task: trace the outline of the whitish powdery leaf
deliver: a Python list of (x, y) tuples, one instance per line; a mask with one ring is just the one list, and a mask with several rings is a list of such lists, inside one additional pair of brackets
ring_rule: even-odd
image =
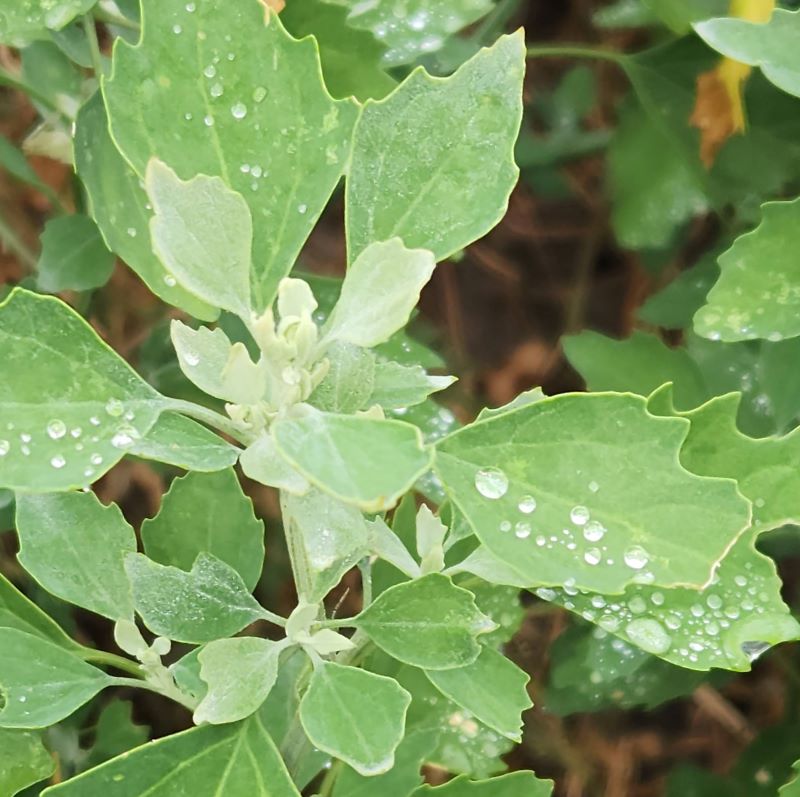
[(678, 462), (678, 452), (688, 431), (688, 421), (672, 418), (656, 418), (647, 412), (645, 398), (622, 394), (578, 394), (546, 399), (494, 416), (452, 434), (437, 445), (436, 470), (453, 501), (481, 541), (495, 557), (520, 574), (520, 583), (563, 585), (613, 593), (632, 583), (704, 585), (711, 578), (712, 570), (749, 522), (749, 504), (740, 497), (734, 481), (701, 477), (688, 473)]
[(0, 387), (0, 486), (24, 491), (49, 492), (87, 486), (109, 470), (139, 438), (145, 437), (167, 402), (106, 345), (80, 316), (60, 300), (16, 288), (0, 306), (0, 362), (15, 378), (3, 380)]
[(265, 18), (265, 9), (259, 2), (188, 3), (183, 0), (143, 0), (143, 40), (136, 48), (119, 40), (115, 48), (112, 78), (103, 84), (114, 141), (141, 177), (151, 156), (165, 162), (185, 181), (198, 174), (220, 177), (246, 200), (253, 218), (252, 302), (257, 311), (271, 303), (281, 277), (286, 276), (345, 168), (357, 107), (352, 100), (334, 101), (324, 89), (316, 43), (310, 38), (297, 42), (288, 35), (276, 15)]
[(432, 78), (422, 69), (415, 70), (391, 95), (379, 102), (368, 101), (357, 124), (347, 185), (347, 232), (349, 259), (351, 263), (370, 243), (400, 237), (407, 247), (429, 249), (440, 261), (488, 232), (504, 215), (510, 193), (519, 175), (512, 156), (522, 117), (522, 84), (525, 66), (524, 38), (521, 32), (500, 38), (492, 48), (483, 50), (447, 79)]

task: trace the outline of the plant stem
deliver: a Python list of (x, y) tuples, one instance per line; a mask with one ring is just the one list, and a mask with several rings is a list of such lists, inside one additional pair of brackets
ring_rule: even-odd
[(335, 783), (341, 771), (343, 762), (340, 760), (335, 760), (326, 772), (319, 789), (319, 797), (328, 797), (332, 794)]
[(6, 221), (0, 213), (0, 239), (6, 248), (16, 255), (21, 262), (31, 271), (35, 270), (37, 263), (37, 257), (32, 251), (19, 237), (16, 232)]
[(527, 58), (555, 57), (567, 58), (571, 57), (599, 59), (610, 61), (623, 66), (627, 57), (623, 54), (615, 51), (595, 47), (576, 45), (542, 45), (527, 48)]
[(227, 417), (215, 411), (189, 401), (177, 399), (170, 399), (169, 408), (215, 428), (221, 431), (246, 447), (254, 440), (254, 435), (244, 431), (233, 421)]
[(285, 537), (297, 593), (300, 599), (307, 598), (311, 595), (313, 588), (313, 577), (305, 553), (302, 541), (299, 537), (297, 525), (288, 508), (288, 495), (282, 490), (280, 496), (280, 503)]
[(508, 22), (518, 9), (520, 5), (521, 0), (499, 0), (491, 12), (478, 27), (475, 32), (471, 37), (475, 41), (482, 44), (489, 43), (500, 33), (504, 30)]
[(134, 661), (109, 652), (87, 648), (83, 648), (81, 652), (82, 658), (88, 662), (114, 668), (132, 675), (138, 679), (144, 679), (140, 665)]
[(358, 567), (361, 575), (362, 587), (362, 608), (365, 608), (371, 604), (373, 598), (372, 579), (372, 574), (371, 569), (372, 565), (370, 557), (366, 557), (358, 562)]
[(286, 627), (286, 619), (277, 614), (270, 611), (262, 607), (262, 618), (267, 621), (282, 628)]
[(53, 111), (63, 115), (63, 113), (57, 106), (52, 99), (25, 81), (21, 76), (13, 74), (6, 69), (0, 68), (0, 84), (24, 93), (44, 106)]
[(82, 18), (82, 22), (89, 46), (92, 62), (96, 77), (99, 81), (105, 73), (102, 54), (100, 48), (94, 18), (91, 14), (87, 14)]
[(126, 686), (134, 688), (143, 689), (168, 698), (182, 705), (189, 710), (193, 712), (196, 707), (196, 701), (185, 695), (177, 689), (167, 691), (146, 680), (139, 680), (131, 678), (114, 678), (112, 684), (118, 686)]

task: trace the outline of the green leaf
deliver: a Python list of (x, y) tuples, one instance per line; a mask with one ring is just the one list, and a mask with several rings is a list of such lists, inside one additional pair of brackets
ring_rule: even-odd
[(532, 772), (521, 771), (482, 781), (472, 781), (464, 777), (457, 778), (442, 786), (436, 787), (424, 786), (414, 792), (412, 797), (551, 797), (553, 788), (553, 781), (538, 780)]
[(694, 25), (695, 31), (709, 46), (726, 56), (740, 62), (759, 67), (769, 80), (783, 90), (795, 96), (800, 96), (800, 67), (794, 47), (800, 28), (800, 13), (776, 8), (767, 23), (756, 23), (734, 18), (707, 19)]
[(800, 794), (800, 761), (797, 761), (793, 766), (793, 778), (778, 790), (781, 797), (798, 797)]
[(708, 295), (707, 302), (695, 315), (694, 328), (697, 333), (712, 340), (736, 341), (760, 338), (775, 341), (800, 335), (800, 271), (790, 254), (797, 232), (800, 215), (800, 198), (790, 202), (770, 202), (762, 206), (762, 221), (756, 229), (736, 239), (730, 249), (719, 257), (721, 276)]
[(154, 424), (166, 402), (97, 336), (84, 320), (61, 301), (16, 288), (0, 306), (0, 360), (15, 377), (0, 384), (0, 413), (3, 419), (0, 442), (0, 485), (17, 490), (43, 492), (66, 490), (90, 484), (119, 461), (136, 438), (144, 437)]
[(58, 624), (40, 608), (21, 593), (0, 573), (0, 627), (10, 627), (53, 643), (67, 649), (76, 649), (81, 647), (68, 637)]
[(430, 751), (435, 746), (437, 739), (436, 729), (419, 728), (414, 730), (407, 730), (403, 740), (397, 748), (393, 767), (387, 772), (381, 775), (366, 777), (347, 767), (342, 768), (336, 779), (332, 797), (373, 797), (377, 794), (394, 795), (408, 795), (421, 783), (422, 778), (420, 770)]
[(67, 290), (82, 291), (100, 287), (109, 279), (114, 266), (114, 256), (107, 248), (95, 223), (86, 216), (76, 214), (52, 218), (46, 225), (41, 237), (42, 252), (37, 267), (37, 285), (41, 291), (51, 293)]
[(436, 470), (455, 504), (488, 550), (530, 583), (565, 585), (608, 593), (620, 592), (629, 583), (704, 585), (709, 581), (713, 568), (748, 524), (749, 508), (732, 481), (694, 476), (678, 464), (678, 453), (688, 431), (688, 425), (648, 414), (645, 400), (628, 394), (565, 395), (538, 401), (476, 423), (454, 433), (438, 444)]
[(399, 421), (378, 419), (364, 416), (343, 416), (314, 410), (295, 418), (276, 420), (271, 429), (278, 451), (299, 472), (322, 490), (348, 503), (353, 503), (368, 512), (391, 507), (430, 468), (431, 454), (423, 445), (420, 433), (415, 427)]
[(7, 797), (12, 797), (25, 788), (49, 777), (55, 771), (56, 761), (43, 745), (40, 735), (33, 732), (0, 729), (0, 793)]
[(376, 357), (370, 350), (347, 343), (336, 342), (325, 352), (330, 366), (327, 374), (310, 398), (309, 403), (321, 410), (346, 414), (354, 413), (368, 406), (373, 392), (376, 366)]
[(107, 113), (101, 96), (98, 92), (81, 109), (77, 117), (74, 141), (75, 168), (88, 194), (90, 211), (102, 234), (109, 249), (121, 257), (140, 277), (154, 293), (168, 303), (184, 310), (195, 317), (207, 320), (215, 320), (218, 311), (195, 297), (178, 284), (152, 251), (149, 226), (151, 215), (148, 198), (141, 183), (142, 178), (135, 172), (119, 152), (110, 135)]
[(644, 5), (650, 9), (669, 27), (678, 34), (684, 34), (690, 31), (693, 23), (701, 19), (706, 19), (713, 16), (723, 15), (727, 12), (729, 4), (724, 0), (643, 0)]
[(494, 623), (479, 611), (470, 592), (454, 585), (448, 577), (433, 573), (415, 580), (399, 584), (385, 591), (359, 615), (356, 622), (358, 627), (368, 634), (375, 644), (395, 659), (428, 670), (446, 670), (465, 666), (474, 663), (482, 649), (476, 637), (494, 629)]
[(133, 706), (131, 702), (117, 700), (103, 707), (97, 719), (94, 740), (85, 768), (97, 766), (114, 757), (122, 754), (148, 741), (148, 729), (144, 726), (136, 724), (133, 719)]
[(52, 2), (44, 3), (39, 0), (4, 0), (0, 6), (0, 42), (16, 47), (22, 47), (34, 40), (49, 38), (49, 30), (59, 30), (67, 25), (74, 19), (90, 10), (97, 0), (56, 0)]
[(129, 554), (124, 562), (132, 585), (135, 607), (147, 627), (156, 634), (178, 641), (200, 644), (233, 635), (264, 615), (263, 610), (250, 594), (240, 575), (231, 567), (210, 554), (201, 553), (188, 573), (175, 567), (159, 565), (140, 554)]
[(114, 797), (183, 797), (189, 793), (194, 797), (294, 797), (300, 797), (272, 740), (258, 716), (245, 722), (218, 727), (204, 726), (163, 738), (132, 751), (59, 785), (45, 790), (42, 797), (107, 797), (111, 788)]
[(228, 443), (218, 435), (192, 420), (174, 413), (166, 412), (161, 415), (156, 423), (144, 438), (135, 441), (128, 454), (194, 471), (207, 472), (219, 471), (234, 464), (239, 456), (239, 449)]
[(352, 667), (322, 661), (315, 668), (309, 687), (300, 704), (300, 718), (304, 729), (314, 746), (342, 760), (364, 776), (373, 776), (389, 771), (394, 764), (396, 750), (404, 736), (405, 716), (412, 697), (393, 679)]
[(308, 573), (309, 583), (296, 585), (303, 598), (311, 603), (321, 600), (368, 551), (368, 529), (360, 510), (315, 489), (302, 496), (285, 495), (285, 515), (291, 527), (287, 533), (293, 558), (302, 563), (302, 571)]
[(0, 165), (12, 176), (44, 193), (52, 190), (41, 180), (28, 161), (23, 152), (11, 143), (5, 135), (0, 135)]
[(212, 473), (190, 473), (173, 481), (168, 492), (164, 495), (159, 513), (154, 518), (143, 521), (141, 533), (145, 553), (154, 561), (164, 565), (172, 565), (183, 570), (189, 570), (201, 552), (211, 554), (234, 569), (241, 577), (248, 589), (254, 589), (260, 577), (264, 559), (264, 524), (255, 517), (252, 502), (243, 492), (235, 472), (232, 467)]
[[(143, 41), (135, 48), (120, 42), (115, 49), (112, 78), (103, 84), (114, 140), (141, 177), (151, 156), (166, 162), (184, 180), (199, 174), (220, 177), (247, 200), (253, 220), (252, 303), (258, 312), (271, 304), (280, 279), (286, 276), (346, 166), (357, 106), (353, 101), (333, 101), (324, 88), (316, 43), (310, 38), (297, 42), (289, 36), (275, 14), (265, 22), (264, 9), (258, 2), (188, 4), (183, 0), (145, 0), (142, 5)], [(233, 31), (251, 32), (232, 41)]]
[(124, 556), (136, 551), (136, 538), (133, 528), (127, 523), (116, 503), (104, 507), (93, 493), (71, 493), (40, 495), (19, 495), (17, 500), (16, 523), (20, 543), (19, 562), (46, 590), (60, 598), (114, 620), (133, 619), (133, 604), (130, 585), (124, 566)]
[(530, 677), (501, 653), (489, 647), (483, 647), (477, 659), (467, 666), (441, 671), (426, 671), (427, 677), (440, 692), (488, 726), (499, 732), (504, 736), (517, 742), (521, 741), (522, 723), (521, 714), (533, 705), (525, 689)]
[(673, 383), (676, 400), (682, 408), (694, 408), (708, 399), (708, 391), (704, 382), (703, 374), (686, 349), (669, 347), (656, 336), (635, 330), (629, 339), (618, 340), (590, 331), (584, 331), (576, 335), (563, 338), (563, 345), (567, 358), (585, 380), (589, 391), (630, 391), (646, 397), (666, 382)]
[(281, 14), (281, 20), (290, 34), (297, 39), (313, 34), (318, 43), (325, 82), (331, 94), (338, 98), (354, 96), (361, 101), (371, 98), (381, 99), (395, 87), (396, 82), (380, 68), (380, 61), (386, 49), (368, 32), (356, 30), (348, 25), (346, 11), (322, 0), (290, 0)]
[(394, 333), (406, 325), (414, 308), (418, 303), (421, 290), (430, 279), (436, 264), (432, 253), (423, 249), (408, 250), (399, 238), (373, 243), (364, 248), (348, 269), (338, 301), (323, 330), (323, 341), (341, 341), (368, 348), (387, 341)]
[(280, 643), (253, 637), (222, 639), (210, 643), (200, 651), (201, 677), (208, 685), (208, 691), (194, 712), (194, 723), (224, 724), (244, 719), (256, 712), (265, 701), (277, 679), (279, 654), (285, 646)]
[(0, 710), (0, 728), (34, 729), (47, 727), (67, 717), (113, 681), (109, 676), (68, 652), (63, 647), (13, 628), (0, 628), (0, 648), (3, 652), (0, 663), (0, 702), (4, 706)]
[(272, 436), (266, 431), (240, 455), (240, 464), (245, 475), (259, 483), (274, 487), (295, 495), (302, 495), (308, 492), (311, 488), (309, 481), (290, 464), (279, 451)]
[(442, 48), (447, 38), (489, 13), (493, 5), (487, 0), (404, 0), (379, 0), (365, 5), (354, 0), (331, 0), (349, 9), (348, 23), (357, 28), (371, 31), (376, 38), (389, 48), (382, 59), (385, 66), (397, 66), (412, 62), (424, 55)]
[(452, 376), (430, 376), (421, 366), (405, 366), (395, 362), (387, 361), (378, 363), (375, 370), (373, 390), (367, 402), (369, 406), (377, 404), (385, 409), (400, 409), (420, 404), (432, 394), (447, 389), (458, 379)]
[(199, 175), (187, 181), (182, 181), (169, 166), (154, 158), (148, 162), (145, 180), (146, 191), (156, 213), (149, 223), (154, 251), (176, 281), (201, 300), (249, 320), (251, 312), (250, 291), (251, 247), (253, 232), (250, 210), (242, 195), (229, 189), (221, 178)]
[(525, 65), (524, 39), (521, 32), (500, 38), (492, 48), (481, 51), (446, 80), (432, 78), (419, 68), (382, 102), (367, 101), (356, 128), (347, 187), (347, 234), (350, 263), (371, 243), (400, 237), (407, 247), (432, 250), (438, 262), (490, 231), (505, 213), (510, 192), (517, 181), (518, 170), (513, 160), (513, 148), (520, 126), (522, 110), (521, 91)]

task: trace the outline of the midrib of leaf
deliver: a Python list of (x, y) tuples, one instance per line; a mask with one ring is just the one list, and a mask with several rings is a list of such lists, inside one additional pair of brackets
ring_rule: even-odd
[(222, 774), (220, 781), (214, 794), (214, 797), (224, 797), (223, 790), (227, 782), (234, 765), (237, 762), (244, 739), (246, 731), (246, 725), (242, 725), (236, 741), (234, 749)]
[(352, 731), (357, 738), (361, 747), (365, 757), (369, 757), (369, 746), (368, 741), (362, 732), (358, 722), (353, 722), (353, 715), (348, 711), (348, 707), (341, 698), (336, 689), (331, 690), (332, 694), (332, 698), (338, 707), (340, 716), (348, 716), (350, 719), (350, 727)]

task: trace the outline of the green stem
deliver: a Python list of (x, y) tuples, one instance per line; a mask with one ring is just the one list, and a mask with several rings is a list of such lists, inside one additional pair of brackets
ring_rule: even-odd
[(86, 34), (95, 75), (99, 81), (105, 72), (102, 55), (99, 44), (94, 18), (91, 14), (87, 14), (82, 19), (83, 28)]
[(285, 618), (262, 607), (262, 618), (267, 621), (282, 628), (285, 628), (287, 622)]
[(361, 575), (362, 587), (362, 608), (365, 608), (371, 604), (373, 598), (372, 577), (372, 565), (370, 557), (367, 557), (359, 561), (358, 566)]
[(491, 12), (478, 27), (475, 32), (471, 37), (475, 41), (482, 44), (487, 44), (492, 42), (498, 34), (502, 32), (511, 18), (519, 8), (521, 0), (499, 0)]
[(16, 255), (21, 262), (31, 271), (35, 270), (37, 263), (37, 257), (33, 252), (19, 237), (16, 232), (6, 221), (0, 213), (0, 239), (6, 248)]
[(333, 762), (333, 763), (328, 770), (327, 770), (319, 789), (319, 797), (331, 797), (335, 783), (341, 771), (343, 763), (340, 759)]
[(169, 408), (215, 428), (231, 437), (244, 446), (248, 446), (256, 438), (253, 434), (244, 431), (231, 419), (215, 411), (189, 401), (177, 399), (170, 399)]
[(145, 680), (139, 680), (131, 678), (113, 678), (112, 684), (118, 686), (125, 686), (139, 689), (143, 689), (168, 698), (182, 705), (189, 710), (193, 712), (196, 707), (196, 701), (179, 691), (177, 688), (173, 690), (165, 690)]
[(94, 18), (105, 24), (110, 25), (129, 30), (139, 31), (141, 27), (139, 23), (126, 17), (120, 15), (109, 11), (98, 6), (94, 10)]
[(615, 51), (587, 46), (577, 45), (542, 45), (527, 48), (527, 58), (555, 57), (560, 58), (588, 58), (605, 60), (613, 62), (623, 66), (626, 60), (626, 55)]
[(83, 648), (81, 652), (82, 658), (88, 662), (114, 668), (127, 673), (139, 679), (144, 679), (140, 665), (134, 661), (109, 652), (87, 648)]
[(27, 94), (31, 99), (35, 100), (50, 110), (63, 115), (63, 111), (59, 109), (53, 100), (25, 81), (21, 76), (13, 74), (7, 70), (0, 68), (0, 84)]

